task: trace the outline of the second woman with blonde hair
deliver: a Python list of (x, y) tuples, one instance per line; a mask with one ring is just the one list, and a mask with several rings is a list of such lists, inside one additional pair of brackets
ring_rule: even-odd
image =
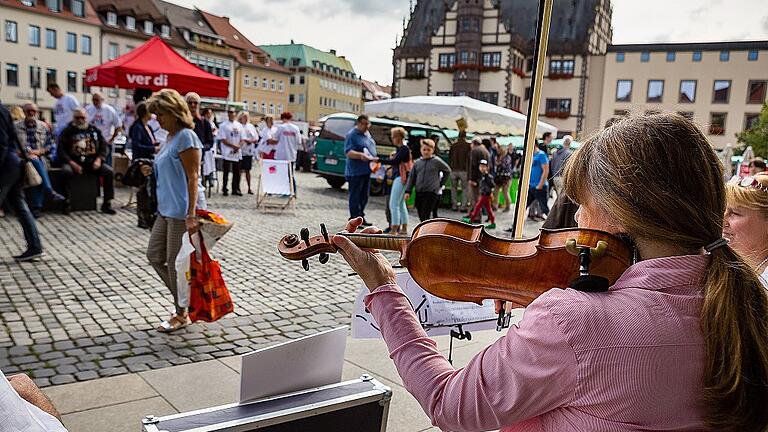
[(761, 282), (768, 289), (768, 174), (763, 173), (752, 176), (744, 177), (736, 177), (726, 185), (727, 204), (723, 232), (724, 237), (729, 239), (731, 247), (741, 255), (744, 259), (761, 277)]
[[(153, 169), (156, 183), (156, 193), (158, 216), (153, 226), (147, 250), (147, 258), (172, 294), (175, 310), (173, 315), (158, 326), (157, 330), (163, 332), (172, 332), (189, 324), (187, 309), (179, 305), (176, 281), (175, 259), (181, 246), (183, 236), (197, 232), (198, 224), (195, 212), (202, 187), (199, 176), (202, 144), (193, 130), (194, 126), (193, 119), (186, 103), (176, 90), (164, 89), (154, 94), (147, 102), (150, 111), (155, 113), (162, 128), (168, 131), (168, 138), (156, 156)], [(203, 201), (198, 207), (204, 207)]]
[(409, 147), (405, 145), (406, 131), (403, 127), (396, 127), (391, 129), (390, 134), (391, 143), (396, 147), (395, 155), (390, 158), (380, 158), (379, 162), (383, 164), (392, 166), (392, 171), (393, 181), (388, 203), (391, 216), (390, 233), (394, 235), (408, 233), (408, 211), (404, 197), (408, 174), (412, 165), (411, 153)]

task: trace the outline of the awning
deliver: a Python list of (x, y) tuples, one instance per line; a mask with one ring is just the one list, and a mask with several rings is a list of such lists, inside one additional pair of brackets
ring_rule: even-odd
[(155, 36), (144, 44), (117, 58), (101, 65), (86, 70), (86, 82), (87, 86), (116, 87), (129, 89), (146, 88), (155, 91), (167, 88), (175, 89), (182, 94), (193, 91), (203, 96), (227, 98), (228, 94), (229, 81), (205, 71), (188, 61), (164, 42), (159, 36)]

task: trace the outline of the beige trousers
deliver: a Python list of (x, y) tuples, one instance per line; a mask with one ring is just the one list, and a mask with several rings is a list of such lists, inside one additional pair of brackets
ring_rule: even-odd
[(180, 307), (178, 303), (178, 292), (177, 292), (175, 263), (176, 257), (180, 249), (183, 237), (187, 233), (186, 228), (185, 221), (176, 219), (168, 218), (158, 215), (152, 229), (146, 253), (148, 260), (170, 291), (172, 295), (175, 308), (177, 314), (182, 314), (186, 312), (186, 308)]

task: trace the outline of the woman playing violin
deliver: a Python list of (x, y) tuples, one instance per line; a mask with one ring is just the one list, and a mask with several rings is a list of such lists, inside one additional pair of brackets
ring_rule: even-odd
[[(567, 289), (551, 289), (529, 304), (519, 324), (457, 371), (450, 365), (421, 328), (406, 297), (396, 285), (394, 271), (386, 259), (378, 252), (362, 250), (342, 236), (334, 236), (334, 243), (371, 291), (364, 302), (376, 319), (405, 387), (419, 402), (436, 427), (453, 431), (565, 431), (694, 430), (765, 431), (768, 423), (768, 299), (755, 271), (721, 238), (726, 199), (721, 165), (709, 142), (695, 125), (676, 113), (626, 117), (587, 141), (569, 160), (565, 169), (565, 193), (581, 206), (576, 216), (579, 228), (590, 228), (631, 236), (636, 246), (637, 262), (630, 266), (607, 292), (592, 293)], [(351, 220), (346, 228), (353, 233), (363, 220)], [(372, 227), (363, 232), (381, 232)]]

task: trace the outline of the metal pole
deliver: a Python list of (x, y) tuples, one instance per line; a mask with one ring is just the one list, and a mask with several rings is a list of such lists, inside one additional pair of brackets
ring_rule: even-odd
[(536, 150), (536, 135), (541, 94), (541, 87), (546, 56), (553, 4), (553, 0), (539, 0), (536, 42), (534, 54), (535, 61), (532, 70), (532, 76), (531, 93), (526, 122), (525, 143), (523, 153), (521, 176), (518, 186), (518, 201), (515, 207), (515, 224), (513, 228), (512, 238), (522, 238), (525, 219), (525, 214), (531, 171), (533, 154)]

